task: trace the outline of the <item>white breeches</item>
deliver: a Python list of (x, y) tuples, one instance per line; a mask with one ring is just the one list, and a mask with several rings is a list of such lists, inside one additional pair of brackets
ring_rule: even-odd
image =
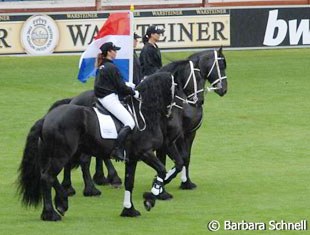
[(135, 123), (133, 118), (130, 114), (120, 102), (117, 94), (113, 93), (109, 95), (102, 98), (98, 98), (99, 102), (110, 112), (120, 121), (125, 125), (123, 126), (128, 126), (133, 130), (135, 126)]

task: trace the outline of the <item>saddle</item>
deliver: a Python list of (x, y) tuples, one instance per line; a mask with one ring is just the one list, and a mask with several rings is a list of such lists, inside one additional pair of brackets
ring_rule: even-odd
[(104, 108), (98, 100), (96, 100), (96, 101), (93, 108), (95, 110), (99, 122), (100, 130), (102, 138), (107, 139), (116, 139), (118, 135), (119, 130), (122, 128), (123, 124), (111, 113), (105, 108)]

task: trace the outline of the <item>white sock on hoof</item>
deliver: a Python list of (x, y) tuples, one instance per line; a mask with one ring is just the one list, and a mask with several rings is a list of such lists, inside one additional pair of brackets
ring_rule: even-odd
[[(162, 186), (155, 183), (152, 188), (151, 190), (152, 194), (156, 196), (160, 194), (160, 192), (161, 194), (163, 190)], [(163, 179), (157, 176), (157, 181), (163, 182)]]
[(181, 180), (182, 182), (186, 182), (187, 180), (186, 171), (186, 167), (184, 166), (182, 167), (181, 176)]
[(123, 206), (128, 209), (132, 207), (131, 200), (131, 192), (126, 190), (124, 195), (124, 199)]
[(165, 180), (169, 179), (171, 176), (172, 175), (174, 174), (176, 170), (174, 166), (172, 169), (170, 169), (166, 175)]

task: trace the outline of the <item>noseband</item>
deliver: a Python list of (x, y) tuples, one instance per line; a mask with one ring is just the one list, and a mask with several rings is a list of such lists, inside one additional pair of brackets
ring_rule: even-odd
[(218, 76), (218, 79), (211, 83), (210, 87), (207, 87), (207, 90), (208, 92), (221, 89), (222, 87), (223, 86), (217, 87), (215, 87), (216, 84), (220, 82), (220, 86), (222, 84), (222, 80), (227, 79), (227, 76), (222, 76), (221, 73), (219, 65), (219, 60), (224, 60), (224, 57), (218, 57), (217, 51), (215, 49), (214, 52), (214, 61), (212, 66), (207, 76), (208, 79), (215, 68), (216, 68)]

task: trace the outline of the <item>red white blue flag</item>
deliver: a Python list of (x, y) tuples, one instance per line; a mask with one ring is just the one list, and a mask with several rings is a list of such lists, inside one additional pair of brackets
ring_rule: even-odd
[(133, 23), (133, 12), (123, 12), (119, 13), (114, 13), (110, 14), (108, 18), (98, 33), (95, 37), (93, 41), (84, 52), (81, 56), (80, 60), (79, 69), (78, 79), (82, 82), (86, 82), (90, 77), (95, 77), (97, 68), (95, 66), (97, 56), (100, 52), (100, 46), (106, 42), (113, 42), (117, 46), (122, 48), (117, 52), (117, 56), (113, 62), (119, 69), (122, 75), (124, 80), (128, 82), (132, 82), (133, 64), (133, 31), (132, 27)]

